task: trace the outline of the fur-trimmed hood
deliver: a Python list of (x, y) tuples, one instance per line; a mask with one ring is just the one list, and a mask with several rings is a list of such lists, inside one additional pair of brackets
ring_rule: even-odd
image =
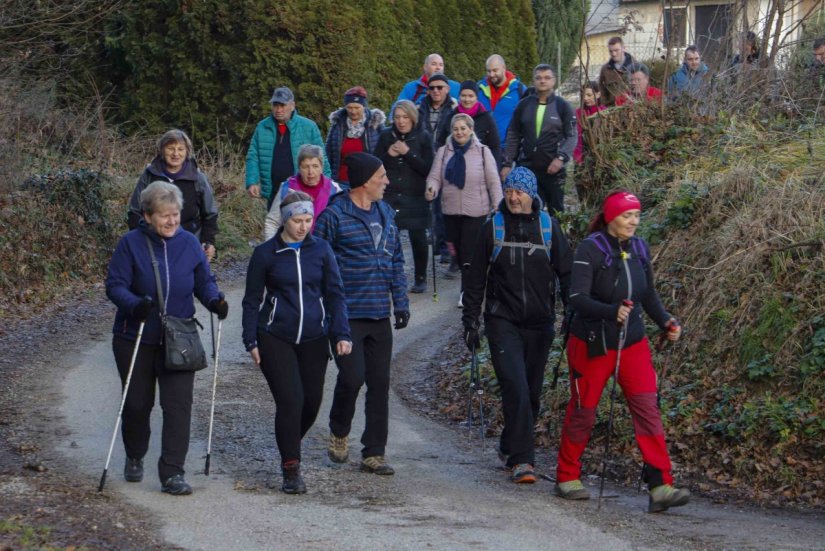
[[(367, 126), (371, 128), (379, 131), (384, 128), (387, 119), (386, 115), (382, 110), (374, 108), (370, 108), (365, 110), (367, 121)], [(345, 108), (340, 108), (330, 113), (329, 118), (331, 125), (344, 124), (347, 116), (347, 112)]]

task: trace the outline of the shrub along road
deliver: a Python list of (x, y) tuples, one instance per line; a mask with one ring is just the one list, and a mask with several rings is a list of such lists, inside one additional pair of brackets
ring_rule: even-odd
[[(71, 503), (92, 502), (83, 524), (75, 522), (58, 541), (116, 548), (175, 546), (193, 549), (333, 548), (338, 549), (499, 548), (503, 549), (634, 548), (780, 548), (813, 549), (825, 542), (823, 516), (719, 506), (700, 500), (661, 516), (645, 514), (646, 496), (611, 486), (600, 513), (594, 503), (566, 503), (551, 495), (552, 484), (544, 480), (533, 486), (514, 486), (500, 469), (490, 441), (483, 456), (476, 439), (469, 442), (465, 433), (424, 418), (392, 394), (388, 458), (398, 473), (393, 477), (379, 477), (358, 472), (359, 444), (352, 442), (349, 465), (335, 466), (326, 459), (326, 419), (337, 368), (330, 363), (320, 417), (304, 442), (305, 479), (310, 492), (303, 496), (287, 496), (279, 491), (280, 480), (273, 431), (274, 406), (261, 373), (251, 364), (240, 342), (240, 304), (243, 290), (237, 285), (227, 289), (232, 312), (224, 327), (212, 459), (212, 475), (206, 478), (203, 471), (212, 368), (198, 374), (187, 478), (196, 492), (191, 497), (175, 498), (161, 494), (154, 467), (159, 447), (160, 414), (153, 419), (154, 433), (143, 484), (122, 482), (123, 448), (118, 438), (105, 496), (97, 496), (96, 490), (120, 397), (110, 346), (109, 317), (72, 328), (54, 363), (38, 364), (39, 376), (20, 386), (26, 394), (10, 423), (39, 447), (41, 462), (50, 471), (38, 476), (72, 473), (71, 499), (46, 503), (48, 492), (38, 487), (38, 499), (19, 500), (19, 507), (34, 507), (40, 498), (56, 518), (84, 517)], [(409, 328), (395, 333), (394, 386), (404, 385), (404, 393), (432, 374), (429, 360), (455, 332), (459, 313), (455, 306), (456, 284), (441, 281), (438, 304), (428, 294), (411, 296), (413, 317)], [(552, 472), (554, 460), (544, 451), (537, 467), (543, 472)], [(353, 432), (357, 441), (364, 420), (360, 404)], [(91, 525), (107, 537), (89, 538)], [(7, 477), (3, 493), (15, 488)], [(596, 481), (588, 481), (592, 491), (597, 491)], [(17, 492), (27, 494), (25, 483)]]

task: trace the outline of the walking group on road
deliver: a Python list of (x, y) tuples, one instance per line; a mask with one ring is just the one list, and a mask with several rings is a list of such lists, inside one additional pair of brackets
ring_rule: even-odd
[[(612, 376), (611, 417), (616, 385), (622, 387), (643, 459), (643, 477), (649, 488), (649, 512), (658, 512), (688, 503), (690, 492), (675, 487), (658, 404), (657, 380), (643, 318), (646, 313), (670, 343), (681, 337), (680, 323), (665, 309), (657, 293), (648, 244), (636, 234), (643, 205), (635, 195), (624, 189), (607, 192), (585, 238), (573, 251), (555, 215), (564, 211), (566, 167), (589, 153), (580, 122), (608, 106), (660, 100), (665, 94), (649, 85), (649, 70), (634, 60), (617, 36), (608, 42), (610, 57), (596, 81), (585, 83), (578, 111), (556, 93), (556, 70), (548, 64), (536, 65), (528, 89), (495, 53), (486, 60), (486, 77), (477, 82), (449, 80), (440, 54), (427, 55), (421, 77), (406, 84), (387, 115), (369, 104), (367, 90), (355, 85), (344, 92), (343, 106), (332, 112), (326, 141), (315, 122), (298, 114), (295, 96), (287, 86), (276, 87), (270, 100), (271, 114), (257, 124), (246, 157), (246, 188), (250, 197), (266, 202), (265, 240), (254, 249), (248, 267), (242, 308), (243, 344), (269, 386), (276, 405), (275, 432), (286, 494), (307, 492), (301, 472), (301, 442), (319, 413), (327, 364), (333, 358), (338, 371), (329, 418), (328, 457), (335, 463), (348, 462), (352, 422), (361, 388), (366, 385), (360, 470), (390, 476), (396, 471), (387, 461), (390, 371), (394, 330), (406, 328), (412, 318), (408, 293), (425, 293), (429, 255), (450, 265), (445, 276), (462, 277), (458, 297), (464, 341), (475, 357), (485, 335), (501, 395), (504, 423), (497, 450), (514, 483), (535, 483), (535, 429), (548, 357), (554, 339), (557, 298), (565, 309), (570, 390), (558, 453), (555, 494), (572, 501), (591, 497), (581, 481), (581, 456), (589, 441), (602, 391)], [(163, 493), (190, 495), (184, 467), (189, 444), (194, 375), (207, 364), (198, 333), (194, 298), (218, 318), (218, 342), (212, 341), (216, 377), (221, 324), (230, 309), (209, 264), (216, 256), (218, 207), (206, 175), (197, 167), (190, 138), (177, 128), (160, 137), (155, 158), (143, 170), (128, 206), (129, 231), (118, 243), (107, 269), (106, 294), (117, 307), (111, 345), (122, 386), (121, 405), (101, 484), (102, 490), (119, 426), (126, 454), (124, 480), (141, 482), (150, 438), (150, 415), (157, 391), (163, 418), (158, 474)], [(684, 65), (669, 79), (667, 98), (700, 94), (707, 70), (696, 47), (688, 47)], [(408, 289), (400, 231), (407, 230), (413, 257), (413, 281)], [(814, 42), (815, 71), (825, 67), (825, 38)], [(754, 63), (759, 52), (756, 42), (736, 64)]]

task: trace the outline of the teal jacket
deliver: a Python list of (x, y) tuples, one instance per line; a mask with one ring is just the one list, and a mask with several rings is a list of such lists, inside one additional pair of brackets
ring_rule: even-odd
[[(273, 149), (276, 141), (277, 129), (277, 124), (272, 114), (258, 123), (252, 138), (246, 159), (246, 177), (245, 184), (246, 188), (260, 183), (262, 197), (269, 198), (273, 186), (271, 180)], [(289, 130), (294, 168), (298, 169), (298, 153), (301, 146), (307, 144), (314, 144), (324, 148), (324, 143), (319, 129), (315, 122), (307, 118), (300, 116), (296, 109), (287, 124)], [(324, 161), (324, 174), (331, 176), (329, 163), (325, 156)]]

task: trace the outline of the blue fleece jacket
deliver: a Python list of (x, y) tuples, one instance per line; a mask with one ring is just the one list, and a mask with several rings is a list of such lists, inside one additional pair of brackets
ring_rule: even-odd
[(144, 296), (149, 296), (155, 304), (146, 322), (142, 339), (144, 344), (160, 344), (162, 337), (160, 314), (156, 281), (145, 236), (150, 238), (158, 265), (167, 314), (175, 317), (188, 318), (195, 315), (194, 296), (205, 306), (219, 297), (219, 290), (201, 245), (195, 236), (181, 228), (170, 238), (163, 238), (147, 225), (143, 224), (121, 238), (110, 261), (105, 285), (107, 297), (118, 307), (113, 328), (113, 335), (130, 340), (136, 340), (139, 323), (132, 315), (134, 309)]
[(289, 247), (282, 239), (283, 227), (273, 238), (256, 247), (250, 260), (247, 274), (245, 295), (243, 301), (243, 341), (248, 351), (257, 346), (257, 333), (263, 331), (295, 344), (315, 339), (329, 334), (335, 342), (351, 339), (343, 286), (333, 251), (327, 242), (309, 235), (300, 244), (298, 248)]
[(349, 319), (386, 319), (392, 312), (409, 311), (406, 277), (404, 273), (404, 258), (398, 230), (394, 222), (394, 210), (384, 201), (377, 202), (383, 230), (377, 248), (374, 243), (365, 212), (353, 203), (348, 192), (342, 192), (332, 197), (327, 207), (316, 221), (313, 234), (329, 242), (335, 254), (344, 284)]

